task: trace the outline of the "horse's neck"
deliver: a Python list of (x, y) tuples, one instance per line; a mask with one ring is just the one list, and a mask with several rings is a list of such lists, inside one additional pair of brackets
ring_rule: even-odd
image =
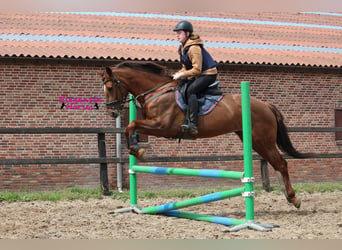
[(144, 74), (143, 76), (139, 76), (132, 78), (131, 79), (128, 84), (129, 84), (128, 89), (129, 87), (130, 91), (134, 96), (141, 95), (157, 87), (162, 84), (162, 83), (168, 81), (162, 78), (164, 77), (158, 77), (154, 76), (146, 77)]

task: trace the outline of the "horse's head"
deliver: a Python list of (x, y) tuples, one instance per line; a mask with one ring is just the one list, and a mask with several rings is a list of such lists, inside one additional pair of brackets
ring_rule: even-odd
[(104, 86), (104, 92), (106, 99), (106, 105), (108, 114), (114, 118), (117, 118), (120, 114), (126, 101), (127, 96), (129, 91), (128, 90), (126, 86), (119, 80), (110, 67), (106, 67), (105, 71), (101, 72), (97, 72), (100, 76), (103, 82)]

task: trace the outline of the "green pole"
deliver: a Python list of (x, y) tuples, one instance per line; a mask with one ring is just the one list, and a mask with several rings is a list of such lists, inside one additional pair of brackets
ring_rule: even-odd
[(230, 171), (219, 170), (211, 169), (194, 169), (174, 168), (162, 167), (144, 166), (136, 165), (132, 167), (134, 171), (135, 172), (148, 173), (162, 175), (173, 175), (194, 176), (212, 178), (227, 178), (231, 179), (240, 180), (244, 177), (244, 172)]
[(241, 188), (237, 188), (225, 191), (213, 193), (198, 197), (186, 200), (175, 202), (164, 204), (158, 206), (143, 208), (142, 211), (146, 213), (151, 214), (163, 213), (172, 210), (176, 210), (180, 208), (183, 208), (207, 203), (225, 199), (233, 197), (240, 196), (243, 191), (243, 187), (239, 187)]
[[(243, 142), (244, 162), (244, 166), (245, 176), (246, 180), (253, 177), (253, 168), (252, 147), (251, 124), (250, 96), (249, 86), (249, 82), (241, 82), (242, 109), (242, 119), (243, 127), (242, 125), (243, 133)], [(254, 207), (253, 186), (253, 181), (245, 181), (245, 192), (246, 218), (247, 221), (254, 221)]]
[[(129, 155), (129, 166), (130, 172), (129, 170), (130, 182), (130, 199), (131, 207), (137, 207), (137, 180), (136, 173), (134, 173), (133, 168), (134, 165), (136, 165), (137, 161), (135, 156), (131, 155)], [(137, 115), (136, 114), (136, 107), (133, 101), (130, 101), (129, 106), (129, 122), (136, 120)], [(134, 99), (133, 95), (130, 95), (130, 99)]]
[(224, 217), (208, 215), (200, 214), (177, 210), (171, 210), (164, 213), (162, 213), (166, 215), (180, 218), (184, 218), (194, 220), (203, 221), (220, 224), (228, 226), (245, 224), (247, 222), (244, 220), (239, 220), (237, 219)]

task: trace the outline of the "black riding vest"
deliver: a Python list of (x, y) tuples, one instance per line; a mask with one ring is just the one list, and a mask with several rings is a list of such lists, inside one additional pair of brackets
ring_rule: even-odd
[[(209, 69), (217, 66), (217, 64), (211, 56), (205, 49), (203, 46), (199, 45), (197, 45), (201, 47), (202, 55), (202, 72)], [(180, 46), (178, 51), (180, 56), (180, 62), (184, 65), (187, 70), (190, 70), (192, 67), (192, 63), (188, 55), (189, 48), (194, 45), (190, 45), (185, 48), (183, 54), (181, 52), (181, 47), (183, 46)]]

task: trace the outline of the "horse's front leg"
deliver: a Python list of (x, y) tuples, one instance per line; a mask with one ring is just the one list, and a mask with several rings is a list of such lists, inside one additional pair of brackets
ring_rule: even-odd
[(144, 156), (145, 152), (144, 148), (140, 148), (138, 142), (139, 142), (138, 137), (138, 136), (133, 133), (137, 132), (148, 135), (164, 136), (162, 135), (158, 135), (161, 130), (161, 125), (159, 121), (155, 120), (135, 120), (131, 122), (130, 122), (126, 128), (125, 130), (125, 134), (127, 141), (129, 154), (134, 155), (137, 159), (141, 161), (145, 161), (146, 160)]
[(126, 137), (128, 150), (129, 154), (133, 155), (138, 159), (142, 161), (145, 161), (144, 154), (144, 149), (140, 148), (138, 142), (139, 142), (139, 138), (137, 134), (135, 134), (136, 130), (137, 130), (135, 121), (133, 121), (129, 123), (124, 132)]

